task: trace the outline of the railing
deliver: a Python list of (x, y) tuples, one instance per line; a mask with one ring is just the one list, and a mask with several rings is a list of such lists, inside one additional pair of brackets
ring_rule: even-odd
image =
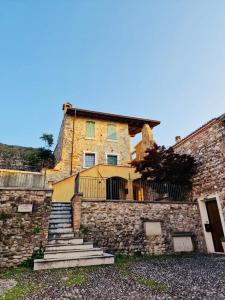
[(0, 187), (13, 187), (34, 188), (44, 188), (45, 186), (45, 175), (42, 174), (37, 172), (33, 172), (14, 170), (7, 170), (1, 169), (0, 172)]
[(189, 195), (185, 188), (181, 186), (171, 184), (163, 183), (153, 183), (148, 181), (138, 180), (127, 180), (120, 177), (103, 178), (101, 177), (77, 177), (75, 185), (75, 192), (83, 193), (83, 198), (88, 199), (128, 200), (147, 201), (158, 201), (162, 200), (179, 201), (184, 201), (188, 199)]

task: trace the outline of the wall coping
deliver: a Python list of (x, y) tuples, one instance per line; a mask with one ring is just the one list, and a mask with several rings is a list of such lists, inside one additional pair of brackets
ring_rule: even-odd
[(0, 168), (0, 172), (15, 173), (29, 174), (36, 175), (44, 175), (43, 173), (39, 172), (26, 171), (13, 169), (4, 169)]
[(95, 199), (91, 200), (87, 199), (82, 199), (82, 202), (86, 202), (93, 203), (97, 202), (98, 203), (116, 203), (133, 204), (167, 204), (183, 204), (190, 205), (190, 204), (194, 205), (198, 205), (199, 204), (195, 202), (185, 201), (181, 202), (180, 200), (179, 202), (173, 201), (158, 201), (160, 202), (152, 201), (144, 201), (126, 200), (107, 200)]
[(19, 190), (24, 191), (40, 191), (53, 192), (53, 189), (47, 188), (34, 188), (18, 187), (0, 187), (0, 190), (17, 190), (21, 191)]

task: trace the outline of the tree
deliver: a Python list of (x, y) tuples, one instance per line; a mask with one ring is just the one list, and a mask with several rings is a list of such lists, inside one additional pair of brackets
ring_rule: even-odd
[(54, 143), (54, 139), (52, 134), (43, 133), (43, 135), (39, 138), (44, 141), (46, 147), (36, 148), (38, 149), (33, 149), (27, 152), (25, 156), (25, 161), (26, 163), (32, 170), (39, 171), (43, 168), (52, 168), (54, 167), (55, 159), (54, 155), (51, 149), (50, 149)]
[(156, 183), (169, 183), (182, 186), (189, 190), (191, 189), (192, 185), (192, 176), (196, 173), (197, 169), (197, 163), (195, 159), (191, 156), (186, 154), (181, 154), (175, 153), (172, 147), (168, 148), (154, 144), (153, 148), (146, 151), (146, 155), (143, 160), (137, 161), (133, 161), (132, 164), (136, 169), (136, 171), (141, 173), (143, 179)]
[(43, 134), (40, 138), (40, 139), (44, 141), (46, 146), (48, 147), (46, 148), (50, 148), (52, 147), (54, 143), (54, 139), (52, 134), (44, 133)]

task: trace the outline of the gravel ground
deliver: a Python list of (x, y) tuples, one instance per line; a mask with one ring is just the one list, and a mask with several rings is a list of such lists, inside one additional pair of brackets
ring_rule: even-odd
[(213, 256), (195, 255), (193, 256), (175, 256), (139, 259), (120, 262), (112, 266), (67, 269), (32, 272), (24, 272), (21, 276), (16, 278), (19, 284), (30, 284), (38, 286), (38, 289), (27, 295), (22, 299), (31, 300), (50, 300), (61, 299), (70, 300), (74, 299), (101, 300), (123, 300), (172, 299), (225, 299), (225, 256)]
[(0, 295), (4, 293), (8, 290), (13, 288), (17, 283), (14, 279), (0, 279)]

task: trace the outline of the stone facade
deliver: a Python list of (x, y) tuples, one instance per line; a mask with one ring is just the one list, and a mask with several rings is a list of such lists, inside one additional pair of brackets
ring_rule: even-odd
[[(195, 249), (199, 251), (206, 251), (199, 210), (197, 203), (162, 203), (146, 202), (140, 203), (129, 201), (93, 201), (81, 200), (81, 224), (86, 225), (89, 231), (86, 235), (87, 240), (93, 239), (94, 243), (99, 246), (107, 248), (110, 252), (129, 253), (133, 253), (139, 251), (143, 253), (157, 255), (157, 254), (174, 253), (172, 236), (176, 233), (189, 232), (193, 233), (193, 238)], [(158, 235), (146, 236), (144, 229), (144, 222), (160, 222), (162, 234)]]
[[(73, 107), (64, 105), (64, 116), (55, 152), (56, 162), (55, 169), (47, 169), (47, 177), (48, 181), (56, 182), (79, 172), (85, 169), (84, 164), (84, 156), (86, 152), (95, 153), (96, 160), (96, 164), (107, 164), (107, 154), (117, 155), (118, 159), (118, 165), (125, 166), (129, 166), (132, 159), (131, 154), (132, 151), (131, 146), (131, 134), (129, 131), (128, 121), (123, 120), (129, 117), (121, 117), (121, 121), (117, 120), (120, 117), (113, 121), (114, 115), (111, 119), (103, 114), (98, 118), (96, 113), (96, 117), (93, 111), (91, 117), (85, 116), (76, 116), (76, 111), (74, 108), (74, 115), (67, 114), (67, 109)], [(138, 132), (142, 132), (142, 152), (144, 151), (153, 144), (153, 136), (152, 129), (148, 123), (145, 124), (141, 119), (138, 119), (141, 124)], [(86, 136), (86, 121), (91, 121), (95, 123), (95, 136), (92, 138)], [(108, 124), (114, 125), (116, 126), (117, 138), (116, 140), (109, 140), (107, 137), (107, 128)], [(135, 125), (136, 120), (134, 120), (134, 127)]]
[[(223, 250), (220, 246), (220, 240), (225, 233), (225, 115), (223, 115), (210, 121), (197, 130), (192, 133), (184, 139), (178, 140), (177, 144), (173, 147), (176, 152), (181, 153), (185, 153), (193, 156), (200, 164), (197, 174), (193, 177), (193, 201), (198, 202), (201, 214), (201, 219), (208, 253)], [(214, 206), (217, 206), (218, 213), (214, 213), (214, 219), (217, 221), (210, 220), (207, 204), (209, 200), (214, 201)], [(209, 223), (210, 229), (208, 232), (205, 227)], [(213, 225), (216, 221), (217, 226)]]
[[(102, 120), (95, 119), (91, 120), (95, 122), (95, 132), (96, 130), (95, 138), (93, 139), (86, 138), (86, 123), (87, 119), (83, 118), (77, 118), (75, 122), (74, 145), (74, 152), (72, 164), (73, 173), (77, 173), (83, 169), (84, 169), (84, 152), (92, 152), (96, 153), (96, 164), (107, 164), (106, 155), (109, 154), (118, 154), (118, 164), (128, 166), (128, 164), (131, 160), (131, 154), (130, 137), (128, 131), (128, 125), (124, 123), (115, 123)], [(108, 123), (112, 123), (116, 126), (117, 132), (117, 140), (113, 141), (107, 139), (107, 127)]]
[(225, 115), (214, 119), (209, 122), (185, 138), (180, 141), (173, 147), (176, 152), (181, 153), (185, 153), (191, 155), (197, 159), (200, 163), (197, 174), (194, 176), (193, 183), (193, 198), (196, 199), (202, 196), (206, 196), (217, 193), (221, 195), (221, 203), (223, 204), (224, 216), (225, 218), (225, 201), (222, 199), (225, 199)]
[(14, 266), (31, 257), (33, 251), (38, 249), (41, 247), (46, 245), (48, 233), (48, 217), (50, 213), (51, 198), (52, 192), (51, 190), (12, 188), (0, 188), (0, 226), (1, 230), (0, 239), (0, 267), (7, 267)]
[(48, 169), (46, 170), (47, 180), (55, 182), (70, 176), (72, 173), (72, 166), (71, 159), (73, 151), (73, 143), (74, 121), (74, 117), (65, 114), (64, 117), (60, 131), (56, 148), (55, 149), (54, 153), (56, 160), (56, 164), (54, 168), (55, 169)]
[(111, 141), (107, 140), (107, 125), (109, 122), (103, 120), (93, 119), (91, 120), (95, 122), (95, 139), (86, 138), (86, 122), (89, 119), (79, 117), (75, 118), (71, 116), (65, 115), (63, 123), (55, 153), (57, 162), (56, 167), (52, 170), (47, 170), (48, 181), (56, 181), (77, 173), (84, 169), (84, 152), (92, 152), (96, 153), (96, 164), (106, 164), (106, 154), (117, 154), (119, 159), (119, 164), (128, 166), (128, 164), (131, 160), (131, 154), (130, 137), (128, 133), (128, 125), (123, 123), (115, 123), (118, 134), (118, 139), (115, 141)]

